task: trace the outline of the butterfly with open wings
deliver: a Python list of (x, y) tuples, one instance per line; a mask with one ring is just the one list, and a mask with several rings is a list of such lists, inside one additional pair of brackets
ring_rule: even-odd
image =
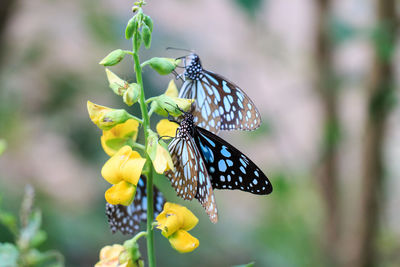
[(197, 199), (205, 209), (211, 221), (216, 223), (218, 219), (216, 202), (213, 189), (225, 189), (232, 190), (237, 189), (255, 194), (264, 195), (268, 194), (272, 192), (272, 185), (264, 173), (245, 155), (228, 143), (216, 135), (199, 126), (195, 125), (193, 115), (189, 113), (183, 113), (175, 138), (170, 143), (168, 147), (176, 170), (175, 172), (170, 170), (165, 173), (170, 180), (178, 196), (188, 200)]

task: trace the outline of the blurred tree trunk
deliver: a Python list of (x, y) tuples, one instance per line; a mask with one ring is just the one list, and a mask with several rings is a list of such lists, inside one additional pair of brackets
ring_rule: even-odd
[(368, 112), (365, 124), (365, 131), (363, 151), (363, 168), (361, 204), (361, 215), (359, 223), (360, 234), (357, 243), (357, 251), (356, 266), (362, 267), (371, 266), (378, 266), (378, 258), (376, 244), (376, 239), (378, 232), (379, 221), (383, 207), (384, 162), (383, 155), (383, 150), (385, 138), (387, 117), (394, 103), (395, 85), (395, 72), (392, 61), (396, 44), (396, 37), (397, 29), (395, 0), (377, 0), (377, 8), (378, 26), (373, 37), (374, 45), (374, 55), (371, 79), (367, 93), (368, 107)]
[(5, 32), (6, 26), (13, 12), (16, 5), (17, 0), (1, 0), (0, 3), (0, 65), (1, 65), (4, 52), (3, 52), (5, 40)]
[(318, 179), (320, 184), (321, 194), (324, 202), (326, 215), (325, 216), (324, 236), (323, 244), (328, 266), (338, 266), (337, 252), (339, 232), (340, 214), (338, 208), (338, 147), (340, 127), (338, 112), (338, 90), (333, 67), (333, 47), (330, 36), (329, 22), (330, 14), (330, 0), (317, 0), (317, 23), (316, 48), (317, 80), (317, 88), (320, 93), (322, 106), (324, 110), (323, 119), (323, 139), (321, 161), (321, 167)]

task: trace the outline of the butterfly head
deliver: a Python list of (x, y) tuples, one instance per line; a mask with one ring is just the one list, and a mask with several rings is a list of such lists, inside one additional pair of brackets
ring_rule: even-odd
[(185, 71), (184, 73), (185, 77), (191, 80), (198, 80), (202, 78), (202, 71), (203, 71), (200, 59), (198, 55), (194, 53), (191, 53), (187, 58), (188, 60), (185, 65)]

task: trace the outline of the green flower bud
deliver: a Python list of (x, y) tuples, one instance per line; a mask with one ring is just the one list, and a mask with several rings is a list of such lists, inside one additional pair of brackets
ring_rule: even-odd
[(112, 89), (114, 93), (121, 96), (124, 92), (125, 91), (128, 84), (127, 82), (119, 77), (107, 68), (105, 69), (106, 73), (110, 88)]
[(132, 117), (126, 110), (122, 109), (114, 109), (110, 111), (104, 114), (105, 115), (101, 118), (99, 128), (103, 130), (108, 130), (119, 124), (124, 122)]
[(131, 83), (128, 87), (123, 94), (123, 101), (129, 106), (131, 106), (138, 101), (140, 94), (140, 89), (139, 85), (135, 83)]
[(183, 113), (179, 110), (187, 111), (189, 110), (194, 100), (192, 99), (185, 99), (176, 97), (172, 97), (164, 94), (159, 96), (154, 99), (151, 105), (151, 108), (158, 114), (162, 116), (166, 116), (171, 115), (175, 117), (179, 116)]
[(151, 33), (153, 30), (153, 22), (150, 16), (145, 15), (143, 21), (150, 29)]
[(105, 66), (113, 66), (119, 63), (123, 59), (126, 54), (126, 52), (120, 49), (117, 49), (108, 54), (105, 58), (100, 61), (99, 64)]
[(141, 31), (136, 31), (133, 36), (134, 36), (134, 40), (133, 44), (134, 44), (133, 50), (136, 52), (139, 51), (142, 39), (140, 32)]
[(133, 35), (134, 32), (137, 31), (138, 26), (138, 22), (136, 18), (136, 16), (133, 16), (128, 22), (126, 27), (125, 34), (126, 39), (131, 39)]
[(144, 62), (142, 65), (142, 67), (149, 65), (156, 71), (161, 75), (167, 75), (174, 71), (178, 64), (179, 64), (180, 60), (178, 60), (170, 58), (164, 58), (154, 57), (149, 60)]
[(131, 240), (127, 240), (126, 242), (125, 240), (123, 247), (124, 245), (125, 250), (129, 253), (130, 258), (134, 261), (136, 261), (140, 259), (141, 255), (140, 250), (139, 252), (139, 247), (137, 243), (137, 242)]
[(143, 42), (145, 46), (145, 48), (149, 49), (151, 45), (151, 40), (152, 36), (150, 28), (146, 25), (143, 25), (142, 30)]

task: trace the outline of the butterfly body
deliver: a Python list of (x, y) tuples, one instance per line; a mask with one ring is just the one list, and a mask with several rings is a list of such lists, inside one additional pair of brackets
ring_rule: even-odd
[(272, 192), (272, 186), (265, 174), (245, 155), (228, 143), (214, 134), (198, 126), (193, 122), (194, 116), (189, 113), (185, 113), (178, 129), (178, 133), (169, 145), (169, 150), (177, 172), (167, 171), (166, 173), (178, 195), (185, 199), (190, 200), (194, 198), (198, 199), (208, 214), (212, 222), (217, 222), (217, 208), (213, 190), (216, 189), (223, 189), (232, 190), (236, 189), (256, 194), (265, 195)]
[(217, 134), (219, 130), (253, 130), (258, 128), (261, 123), (261, 117), (257, 109), (252, 101), (243, 91), (240, 87), (222, 76), (213, 72), (204, 69), (198, 55), (193, 53), (187, 57), (188, 61), (184, 58), (185, 70), (184, 74), (185, 80), (180, 91), (179, 97), (186, 98), (195, 99), (191, 112), (194, 117), (194, 122), (199, 126)]

